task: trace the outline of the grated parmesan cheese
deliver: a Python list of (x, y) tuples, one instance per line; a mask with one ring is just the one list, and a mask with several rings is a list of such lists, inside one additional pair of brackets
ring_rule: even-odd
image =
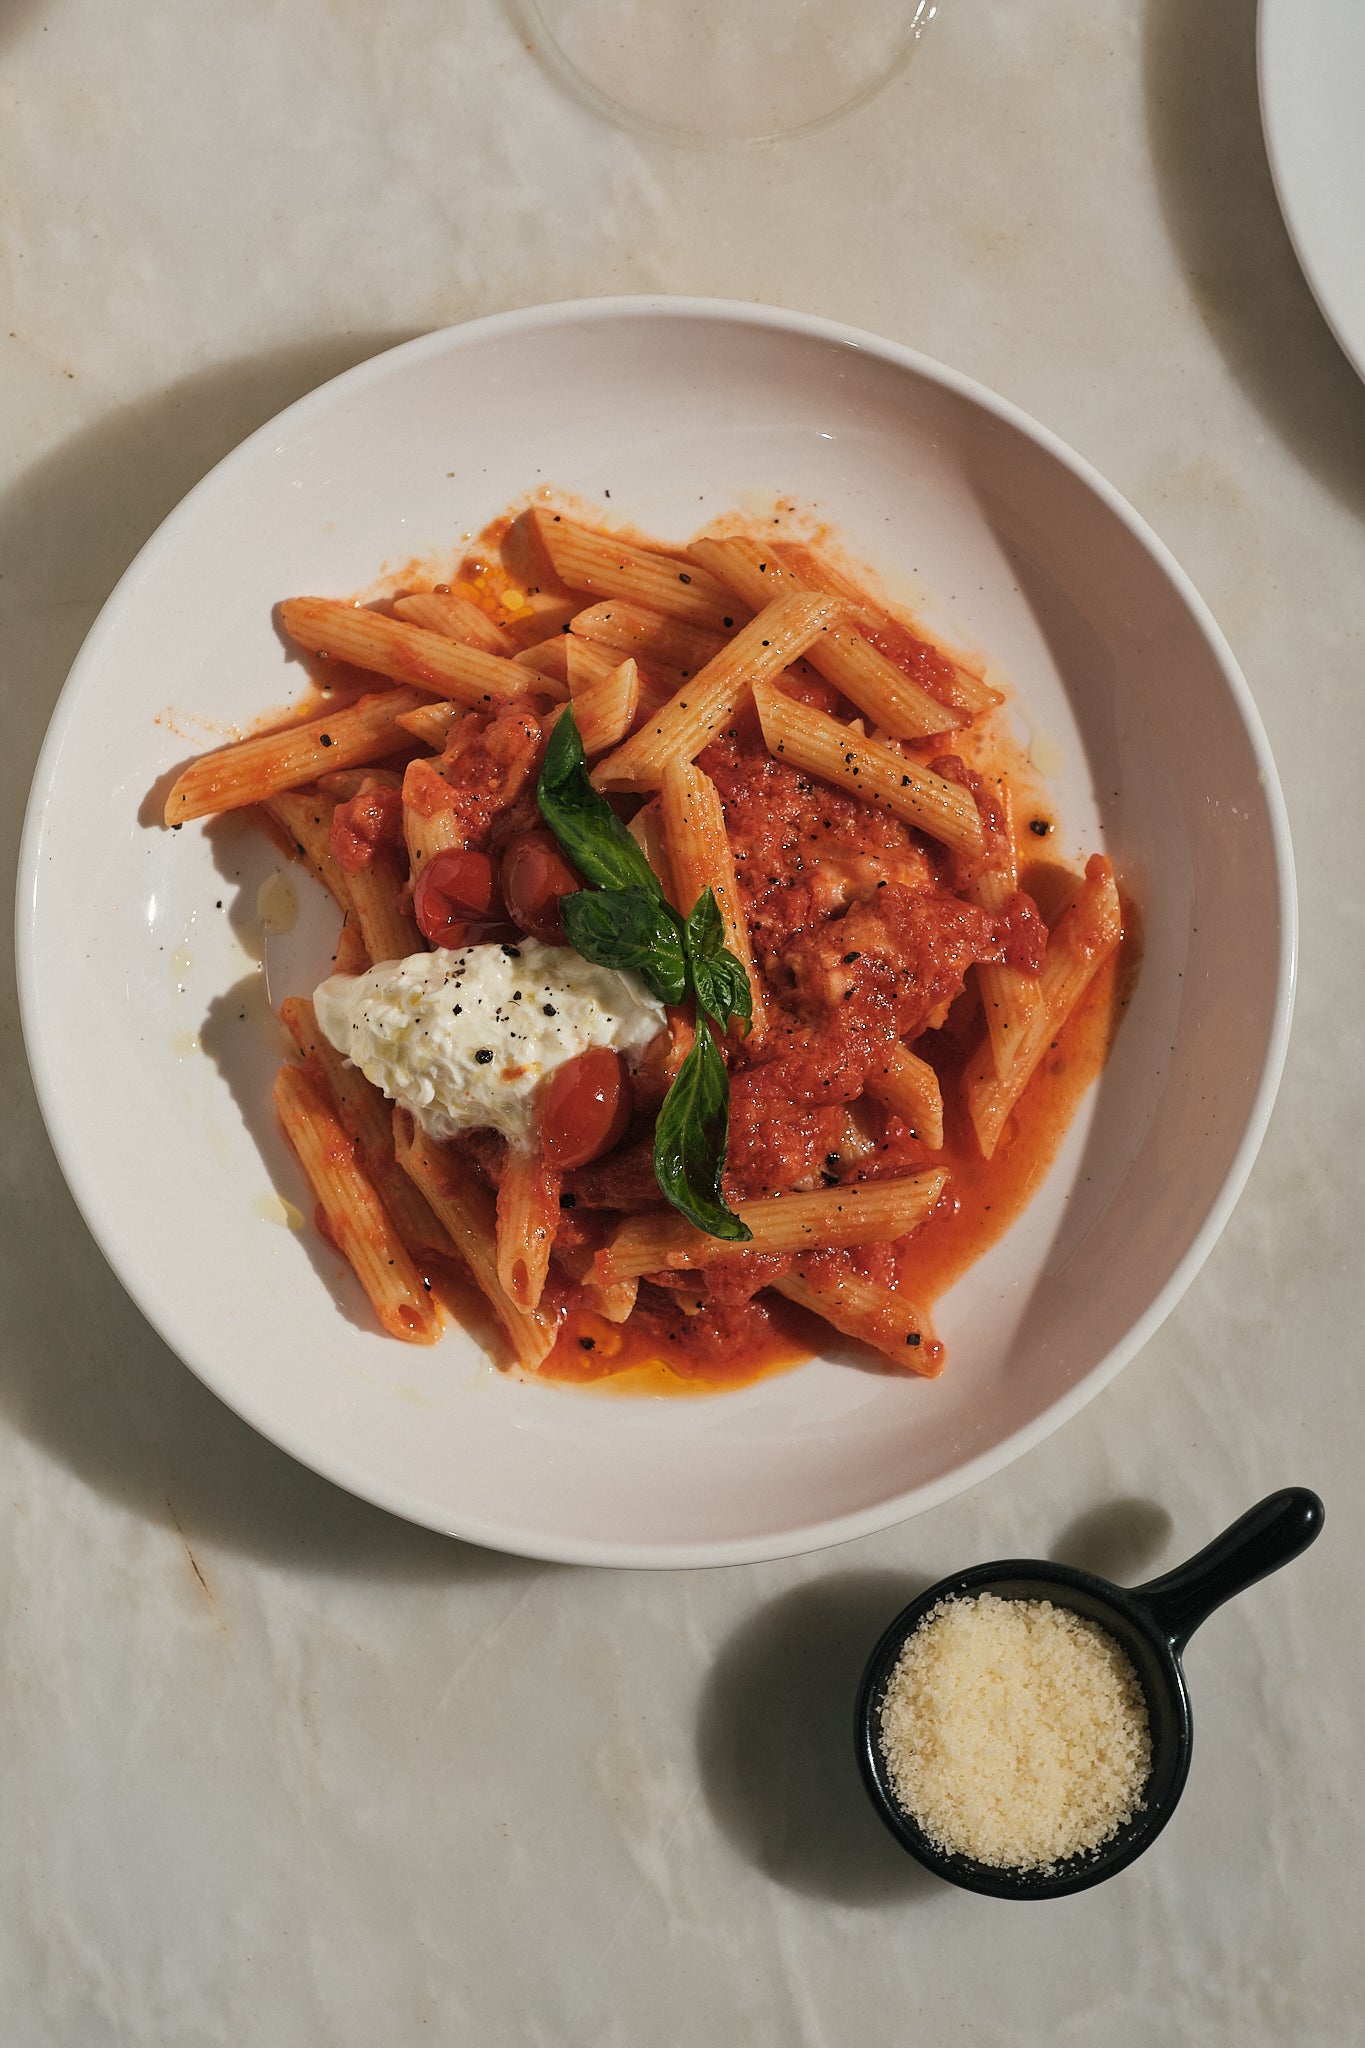
[(1132, 1664), (1116, 1640), (1095, 1623), (1047, 1601), (1009, 1600), (984, 1592), (979, 1597), (940, 1601), (904, 1644), (881, 1706), (881, 1744), (896, 1798), (938, 1849), (997, 1866), (1049, 1871), (1059, 1860), (1102, 1846), (1139, 1810), (1152, 1763), (1146, 1702)]

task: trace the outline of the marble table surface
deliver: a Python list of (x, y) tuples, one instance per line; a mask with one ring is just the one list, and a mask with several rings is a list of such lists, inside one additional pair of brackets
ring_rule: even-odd
[[(1343, 2048), (1364, 2038), (1359, 1607), (1365, 882), (1347, 827), (1361, 809), (1365, 395), (1314, 309), (1278, 217), (1258, 127), (1251, 0), (946, 0), (905, 72), (856, 115), (789, 141), (696, 150), (617, 129), (567, 92), (500, 0), (5, 1), (0, 6), (0, 609), (6, 737), (0, 826), (12, 851), (43, 726), (84, 633), (137, 546), (214, 459), (297, 394), (401, 337), (497, 309), (575, 295), (656, 290), (755, 298), (852, 321), (954, 364), (1038, 416), (1113, 479), (1190, 571), (1241, 659), (1281, 766), (1295, 838), (1304, 916), (1300, 995), (1285, 1081), (1262, 1154), (1226, 1235), (1178, 1310), (1105, 1395), (1003, 1475), (908, 1525), (818, 1556), (690, 1575), (556, 1568), (461, 1547), (353, 1501), (256, 1438), (164, 1349), (113, 1280), (64, 1191), (33, 1102), (12, 1001), (5, 1008), (0, 1497), (0, 2031), (7, 2048), (412, 2044), (977, 2044)], [(1294, 1482), (1324, 1494), (1328, 1531), (1309, 1556), (1211, 1619), (1188, 1657), (1201, 1731), (1188, 1795), (1160, 1844), (1113, 1885), (1042, 1909), (971, 1899), (909, 1867), (861, 1802), (848, 1744), (848, 1701), (870, 1636), (911, 1590), (979, 1556), (1046, 1553), (1133, 1578), (1173, 1563), (1264, 1492)]]

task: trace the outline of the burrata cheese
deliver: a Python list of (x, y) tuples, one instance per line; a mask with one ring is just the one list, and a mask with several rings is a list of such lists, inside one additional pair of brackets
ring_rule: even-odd
[(407, 1107), (429, 1135), (441, 1140), (470, 1129), (495, 1129), (517, 1145), (531, 1140), (541, 1085), (559, 1065), (590, 1048), (610, 1046), (635, 1061), (665, 1024), (665, 1011), (635, 977), (587, 962), (573, 951), (527, 938), (516, 945), (481, 945), (459, 950), (432, 950), (375, 966), (359, 976), (334, 975), (320, 985), (313, 999), (320, 1030), (388, 1098)]

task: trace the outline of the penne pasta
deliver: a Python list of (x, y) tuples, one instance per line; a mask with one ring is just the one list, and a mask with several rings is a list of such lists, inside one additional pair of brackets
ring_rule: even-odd
[[(816, 669), (879, 726), (897, 738), (912, 739), (952, 730), (967, 722), (966, 716), (916, 683), (860, 633), (842, 604), (840, 620), (810, 648), (807, 657)], [(752, 540), (736, 539), (698, 541), (689, 552), (726, 581), (745, 602), (757, 608), (772, 601), (776, 595), (805, 592), (810, 587), (777, 557)]]
[(622, 599), (713, 630), (726, 631), (735, 618), (732, 596), (726, 587), (691, 559), (637, 546), (610, 534), (597, 532), (566, 517), (538, 509), (530, 514), (531, 524), (561, 584), (603, 598)]
[(285, 601), (280, 607), (281, 621), (293, 640), (310, 651), (341, 660), (437, 697), (473, 706), (520, 695), (531, 686), (522, 667), (510, 660), (449, 639), (443, 635), (351, 603), (305, 596)]
[(403, 782), (403, 828), (409, 859), (410, 878), (415, 882), (426, 862), (439, 852), (462, 848), (466, 842), (465, 822), (454, 808), (454, 793), (450, 785), (431, 761), (420, 759), (409, 763)]
[[(620, 665), (620, 652), (567, 633), (528, 649), (516, 659), (535, 670), (548, 686), (554, 686), (562, 697), (567, 697), (592, 683), (607, 680)], [(682, 675), (655, 667), (649, 676), (638, 670), (640, 708), (652, 712), (657, 710), (682, 686)], [(533, 685), (541, 695), (541, 683)]]
[(539, 1147), (508, 1146), (503, 1163), (496, 1201), (496, 1259), (499, 1282), (508, 1296), (521, 1310), (537, 1309), (548, 1277), (550, 1257), (559, 1220), (560, 1176), (548, 1163)]
[(590, 757), (607, 751), (623, 741), (634, 723), (640, 704), (641, 690), (639, 673), (634, 659), (627, 657), (606, 675), (582, 681), (574, 679), (575, 657), (570, 655), (570, 688), (575, 717), (586, 754)]
[(514, 638), (519, 650), (564, 632), (582, 602), (578, 597), (545, 590), (522, 592), (523, 605), (514, 612), (506, 612), (500, 622)]
[[(1038, 977), (1000, 963), (977, 963), (977, 976), (996, 1075), (1003, 1079), (1008, 1075), (1016, 1051), (1041, 1001)], [(992, 914), (1005, 914), (1018, 889), (1017, 865), (1012, 834), (1012, 809), (1008, 785), (1000, 782), (1001, 829), (992, 842), (992, 857), (973, 879), (968, 891), (972, 901)]]
[(778, 598), (735, 635), (693, 681), (686, 684), (655, 716), (593, 772), (592, 782), (601, 789), (653, 789), (661, 787), (666, 764), (675, 757), (693, 760), (730, 716), (743, 693), (767, 683), (809, 648), (841, 615), (835, 600), (798, 593)]
[(398, 722), (405, 731), (429, 746), (438, 753), (444, 751), (451, 732), (465, 714), (465, 707), (447, 701), (423, 703), (410, 711), (400, 715)]
[(344, 913), (352, 911), (352, 901), (348, 878), (332, 853), (330, 835), (334, 799), (315, 789), (310, 791), (280, 791), (262, 805), (298, 858), (328, 890)]
[[(523, 667), (536, 678), (531, 685), (539, 694), (544, 694), (543, 685), (551, 686), (562, 700), (569, 695), (569, 633), (560, 633), (551, 638), (534, 644), (520, 651), (514, 658), (517, 665)], [(611, 674), (618, 663), (611, 653), (585, 642), (577, 649), (580, 677), (584, 680), (600, 680)]]
[(571, 633), (562, 637), (566, 683), (571, 701), (596, 683), (606, 683), (621, 664), (614, 650), (602, 650), (578, 639)]
[(941, 1150), (944, 1142), (944, 1112), (941, 1088), (937, 1074), (931, 1065), (904, 1046), (898, 1044), (890, 1048), (884, 1062), (874, 1066), (868, 1077), (868, 1092), (900, 1118), (930, 1150)]
[(413, 1179), (435, 1213), (501, 1323), (518, 1362), (527, 1370), (537, 1371), (553, 1347), (557, 1320), (541, 1309), (526, 1310), (513, 1301), (500, 1282), (497, 1267), (496, 1219), (494, 1202), (458, 1155), (429, 1138), (404, 1110), (394, 1113), (395, 1150), (399, 1165)]
[(817, 1315), (844, 1334), (880, 1350), (897, 1365), (924, 1377), (936, 1377), (943, 1367), (943, 1345), (935, 1338), (929, 1318), (897, 1289), (891, 1289), (857, 1272), (846, 1259), (836, 1254), (814, 1254), (798, 1260), (793, 1270), (773, 1283), (775, 1290)]
[(407, 1342), (433, 1343), (440, 1335), (440, 1318), (421, 1275), (355, 1155), (355, 1150), (323, 1082), (304, 1067), (286, 1066), (275, 1079), (274, 1098), (284, 1132), (299, 1161), (326, 1222), (328, 1233), (356, 1274), (386, 1332)]
[(372, 963), (402, 959), (422, 949), (422, 940), (405, 895), (406, 877), (399, 857), (387, 846), (376, 850), (368, 863), (348, 877), (352, 902), (364, 946)]
[(869, 601), (867, 594), (835, 571), (826, 559), (808, 548), (781, 542), (776, 553), (795, 571), (805, 587), (824, 590), (849, 602), (854, 619), (882, 653), (895, 648), (917, 666), (931, 666), (943, 676), (943, 685), (935, 683), (934, 694), (943, 686), (947, 700), (973, 718), (996, 709), (1005, 701), (1002, 693), (985, 682), (984, 677), (941, 646), (922, 637), (897, 618)]
[(664, 772), (661, 800), (663, 839), (673, 884), (673, 899), (684, 914), (689, 913), (708, 887), (713, 890), (723, 923), (727, 948), (742, 962), (748, 976), (752, 1000), (752, 1039), (760, 1040), (767, 1026), (766, 1006), (754, 961), (720, 797), (711, 779), (688, 760), (670, 761)]
[(992, 1158), (1008, 1118), (1048, 1050), (1079, 1003), (1096, 972), (1117, 948), (1123, 935), (1122, 909), (1111, 865), (1104, 856), (1092, 856), (1078, 894), (1051, 932), (1039, 984), (1039, 1003), (1023, 1030), (1006, 1075), (998, 1075), (989, 1036), (976, 1062), (964, 1078), (964, 1099), (984, 1157)]
[(365, 948), (355, 913), (352, 909), (345, 916), (339, 933), (336, 951), (333, 957), (333, 972), (340, 974), (356, 975), (365, 972), (372, 963)]
[(599, 1286), (657, 1271), (712, 1265), (749, 1252), (781, 1253), (893, 1241), (915, 1229), (932, 1211), (947, 1184), (947, 1174), (936, 1170), (901, 1178), (812, 1191), (776, 1195), (738, 1204), (735, 1211), (753, 1234), (748, 1242), (720, 1241), (668, 1210), (627, 1219), (594, 1263), (593, 1278)]
[(626, 1324), (635, 1309), (638, 1297), (639, 1281), (635, 1278), (617, 1282), (603, 1289), (590, 1281), (584, 1283), (583, 1290), (586, 1303), (607, 1321), (616, 1324)]
[(302, 724), (238, 742), (197, 759), (179, 776), (166, 799), (165, 824), (174, 827), (200, 817), (264, 802), (281, 791), (297, 788), (331, 769), (373, 763), (407, 744), (408, 737), (397, 720), (420, 701), (417, 691), (397, 690), (362, 698), (359, 703)]
[(316, 789), (337, 805), (344, 804), (359, 795), (382, 789), (400, 790), (402, 782), (402, 773), (380, 767), (331, 770), (317, 778)]
[(391, 1106), (377, 1088), (320, 1033), (311, 1000), (291, 997), (281, 1005), (280, 1017), (309, 1069), (319, 1072), (364, 1170), (409, 1251), (430, 1250), (450, 1254), (450, 1240), (415, 1185), (398, 1166), (395, 1158)]
[(754, 696), (766, 744), (773, 754), (796, 766), (821, 776), (866, 801), (879, 804), (941, 842), (970, 857), (981, 854), (984, 837), (977, 806), (968, 789), (939, 775), (891, 746), (859, 736), (833, 718), (790, 699), (769, 685), (755, 685)]
[(645, 855), (654, 873), (660, 882), (669, 901), (677, 907), (674, 891), (675, 886), (665, 840), (662, 813), (662, 797), (658, 796), (642, 805), (630, 822), (628, 829)]
[(403, 621), (477, 648), (487, 653), (509, 658), (517, 652), (519, 643), (473, 600), (452, 592), (415, 593), (395, 600), (393, 610), (396, 617)]
[[(572, 622), (573, 634), (590, 643), (678, 671), (679, 683), (700, 671), (720, 650), (728, 636), (641, 606), (618, 600), (601, 603), (577, 613)], [(747, 622), (748, 607), (740, 607), (732, 615), (738, 624)]]
[[(523, 649), (514, 658), (517, 664), (549, 680), (563, 685), (567, 696), (569, 679), (569, 640), (574, 637), (568, 633), (562, 633)], [(618, 664), (611, 651), (583, 642), (580, 651), (579, 675), (584, 680), (604, 679)]]

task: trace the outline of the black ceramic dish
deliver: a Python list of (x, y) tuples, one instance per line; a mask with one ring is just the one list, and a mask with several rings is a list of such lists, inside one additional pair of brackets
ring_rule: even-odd
[[(896, 1617), (874, 1650), (859, 1691), (856, 1722), (859, 1761), (865, 1785), (882, 1819), (904, 1848), (935, 1874), (965, 1889), (1001, 1898), (1045, 1899), (1077, 1892), (1115, 1875), (1148, 1848), (1172, 1815), (1187, 1779), (1192, 1749), (1192, 1713), (1180, 1658), (1192, 1633), (1220, 1604), (1297, 1556), (1320, 1533), (1325, 1511), (1317, 1494), (1296, 1487), (1268, 1496), (1187, 1563), (1143, 1586), (1129, 1590), (1078, 1569), (1038, 1560), (1009, 1560), (984, 1564), (937, 1583)], [(880, 1709), (902, 1645), (939, 1601), (987, 1592), (1003, 1598), (1050, 1601), (1097, 1622), (1119, 1642), (1133, 1664), (1147, 1700), (1153, 1763), (1141, 1810), (1101, 1849), (1061, 1862), (1049, 1873), (992, 1866), (936, 1847), (895, 1799), (880, 1742)]]

